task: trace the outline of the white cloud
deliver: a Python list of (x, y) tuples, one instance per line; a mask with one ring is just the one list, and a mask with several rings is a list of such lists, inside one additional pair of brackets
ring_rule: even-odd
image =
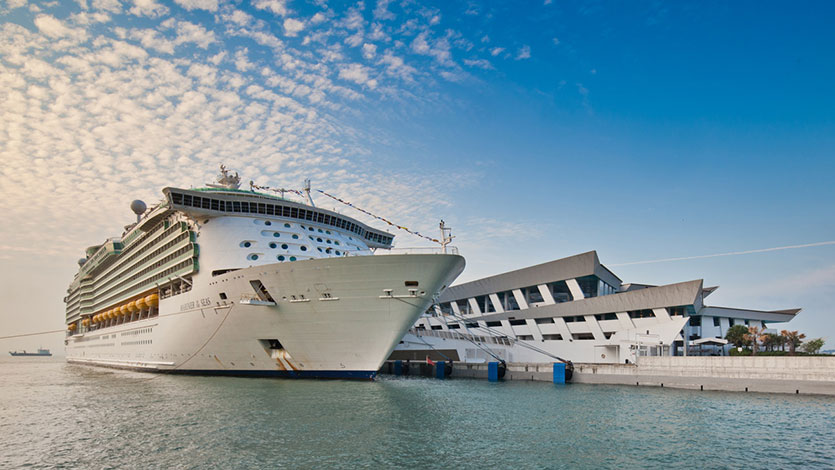
[(358, 84), (367, 86), (372, 89), (376, 88), (378, 82), (374, 79), (368, 77), (371, 69), (360, 64), (353, 63), (340, 67), (339, 72), (339, 78), (353, 82)]
[(66, 37), (81, 40), (86, 39), (87, 33), (82, 29), (76, 29), (65, 26), (60, 20), (48, 15), (38, 15), (34, 20), (35, 25), (41, 33), (51, 38), (59, 38)]
[(206, 29), (199, 25), (185, 21), (178, 21), (176, 24), (177, 37), (175, 41), (176, 44), (189, 43), (194, 43), (199, 47), (205, 49), (211, 44), (215, 42), (216, 38), (214, 32)]
[(122, 12), (122, 6), (119, 0), (93, 0), (92, 5), (93, 9), (102, 10), (112, 13), (117, 14)]
[(281, 16), (287, 15), (289, 11), (286, 6), (286, 1), (282, 0), (255, 0), (252, 4), (256, 9), (266, 10), (270, 11), (275, 14)]
[(531, 53), (530, 48), (528, 45), (524, 45), (518, 51), (516, 56), (516, 60), (523, 60), (528, 59), (531, 57)]
[(291, 37), (295, 36), (304, 29), (304, 22), (291, 18), (284, 19), (283, 25), (286, 35)]
[(495, 47), (490, 50), (491, 57), (492, 56), (497, 56), (502, 53), (505, 49), (506, 48), (499, 47)]
[(138, 40), (143, 47), (147, 49), (151, 49), (168, 54), (173, 54), (175, 49), (175, 45), (174, 41), (168, 39), (155, 30), (149, 29), (137, 29), (129, 32), (129, 37), (134, 40)]
[(27, 2), (27, 0), (7, 0), (6, 3), (6, 7), (10, 10), (16, 9), (25, 6)]
[(373, 59), (376, 54), (377, 47), (375, 44), (365, 43), (362, 47), (362, 54), (363, 58), (369, 60)]
[(555, 36), (552, 40), (552, 42), (554, 45), (558, 45), (560, 44), (560, 40), (556, 37)]
[(323, 22), (327, 19), (325, 15), (320, 12), (318, 12), (309, 20), (311, 24), (315, 25)]
[(245, 72), (253, 69), (255, 65), (248, 60), (248, 49), (244, 48), (235, 52), (235, 59), (234, 63), (238, 71)]
[(419, 35), (415, 37), (411, 44), (411, 49), (416, 53), (425, 55), (429, 53), (431, 49), (427, 41), (428, 32), (423, 30)]
[(168, 14), (169, 10), (167, 7), (158, 3), (154, 0), (133, 0), (134, 6), (129, 9), (130, 13), (137, 16), (142, 16), (157, 17)]
[(377, 5), (373, 13), (375, 19), (384, 20), (391, 20), (395, 18), (395, 15), (389, 11), (388, 12), (388, 7), (392, 0), (378, 0)]
[(190, 11), (199, 9), (211, 11), (213, 12), (218, 10), (218, 0), (174, 0), (178, 5)]
[(485, 59), (464, 59), (464, 63), (467, 65), (484, 69), (494, 69), (490, 62)]
[(386, 51), (384, 55), (380, 58), (379, 64), (386, 66), (386, 73), (391, 76), (397, 77), (406, 82), (411, 82), (414, 80), (414, 76), (418, 73), (417, 69), (405, 63), (404, 59), (395, 55), (389, 51)]

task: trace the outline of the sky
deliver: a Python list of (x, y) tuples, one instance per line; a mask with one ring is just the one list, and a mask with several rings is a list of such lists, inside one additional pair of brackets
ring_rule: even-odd
[[(468, 263), (459, 283), (591, 250), (625, 282), (664, 284), (696, 279), (721, 287), (706, 302), (711, 305), (765, 309), (804, 308), (786, 327), (827, 339), (827, 348), (835, 347), (835, 242), (835, 147), (835, 35), (831, 33), (832, 2), (541, 1), (479, 2), (236, 0), (92, 0), (40, 2), (0, 0), (0, 290), (0, 336), (64, 328), (64, 296), (86, 247), (118, 234), (134, 218), (128, 207), (133, 198), (158, 203), (164, 186), (197, 187), (214, 180), (220, 162), (261, 186), (301, 188), (303, 180), (403, 226), (433, 235), (443, 217)], [(8, 349), (43, 345), (62, 350), (62, 334), (0, 341)], [(385, 228), (355, 211), (319, 197), (318, 204)], [(395, 230), (397, 247), (424, 246), (423, 240)]]

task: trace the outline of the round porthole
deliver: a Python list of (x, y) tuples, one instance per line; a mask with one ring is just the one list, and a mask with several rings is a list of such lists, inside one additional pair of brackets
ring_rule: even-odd
[(335, 251), (335, 253), (338, 257), (339, 256), (341, 255), (340, 251), (336, 250), (338, 251)]
[(247, 248), (251, 246), (251, 242), (247, 241), (243, 241), (245, 242), (241, 242), (240, 246), (245, 247)]
[(279, 261), (284, 261), (286, 259), (285, 256), (281, 255), (277, 256), (277, 258)]
[(288, 246), (287, 244), (283, 244), (282, 243), (281, 248), (286, 250), (287, 248), (288, 250)]
[(307, 247), (306, 246), (302, 246), (300, 247), (301, 251), (307, 251)]
[(339, 241), (336, 241), (335, 239), (334, 244), (338, 246), (339, 245), (340, 245)]
[(269, 247), (273, 249), (277, 248), (277, 244), (273, 242), (272, 241), (269, 245)]
[(330, 248), (327, 248), (326, 251), (326, 253), (330, 254), (332, 251)]
[(319, 252), (323, 252), (322, 248), (321, 247), (317, 247), (317, 248)]
[(291, 256), (289, 259), (289, 261), (295, 261), (298, 259), (294, 256)]
[(280, 237), (280, 233), (279, 232), (275, 232), (274, 231), (273, 236), (277, 238)]
[(270, 226), (272, 225), (271, 221), (265, 221), (265, 225)]
[(297, 234), (293, 234), (292, 237), (294, 239), (298, 239), (299, 237)]
[(331, 233), (328, 229), (328, 231), (326, 231), (326, 234), (331, 235)]
[(314, 231), (314, 228), (313, 227), (309, 227), (309, 231)]
[(285, 223), (284, 226), (284, 227), (289, 228), (291, 228), (291, 225), (289, 223)]
[(256, 254), (251, 254), (249, 257), (250, 260), (254, 260), (252, 261), (258, 260), (259, 256)]
[(318, 229), (319, 234), (320, 233), (324, 233), (322, 229)]
[(331, 244), (332, 242), (329, 238), (327, 241), (327, 244)]
[(322, 238), (317, 238), (316, 240), (321, 243), (323, 241)]

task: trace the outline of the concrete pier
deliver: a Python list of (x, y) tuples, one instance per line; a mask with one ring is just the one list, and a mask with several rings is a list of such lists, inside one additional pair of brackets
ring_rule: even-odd
[[(590, 364), (576, 363), (571, 383), (602, 384), (611, 384), (703, 390), (827, 395), (835, 396), (835, 357), (773, 356), (739, 357), (691, 357), (640, 357), (637, 364)], [(508, 363), (504, 381), (526, 380), (554, 382), (554, 363)], [(454, 363), (451, 378), (472, 378), (488, 380), (488, 363), (474, 364)], [(387, 374), (391, 366), (385, 364), (379, 373)], [(411, 374), (430, 376), (424, 373)]]

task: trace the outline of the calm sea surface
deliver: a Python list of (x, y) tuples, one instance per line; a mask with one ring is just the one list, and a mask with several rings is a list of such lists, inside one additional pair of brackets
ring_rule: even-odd
[(638, 387), (510, 382), (494, 384), (479, 380), (382, 377), (374, 382), (250, 379), (156, 375), (27, 360), (0, 364), (0, 468), (378, 468), (382, 467), (447, 468), (832, 468), (835, 464), (835, 398), (687, 391)]

